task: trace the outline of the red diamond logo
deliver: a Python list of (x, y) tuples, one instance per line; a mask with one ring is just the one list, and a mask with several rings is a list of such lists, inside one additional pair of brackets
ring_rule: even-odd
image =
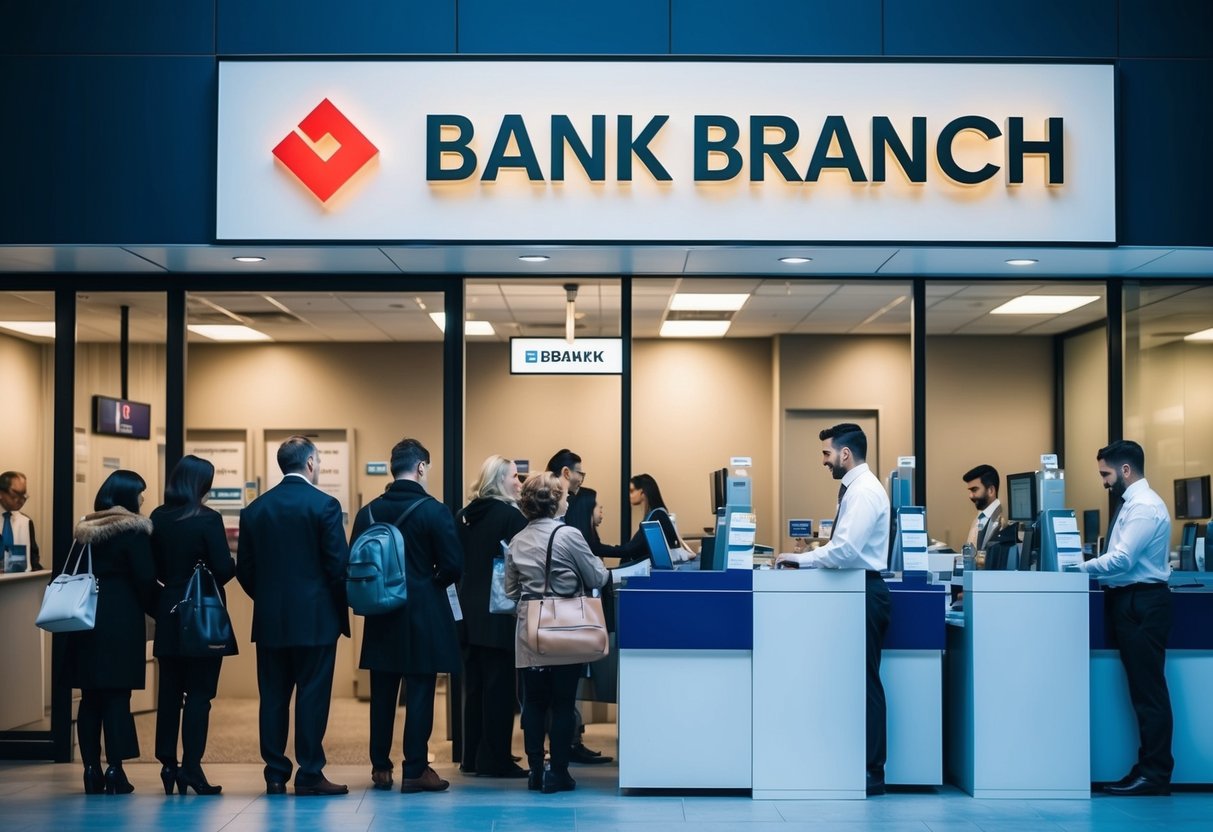
[[(322, 202), (326, 202), (378, 153), (378, 149), (326, 98), (299, 123), (297, 130), (290, 133), (273, 149), (273, 154)], [(327, 138), (338, 147), (329, 155), (322, 155), (315, 147)], [(300, 132), (312, 143), (306, 142)]]

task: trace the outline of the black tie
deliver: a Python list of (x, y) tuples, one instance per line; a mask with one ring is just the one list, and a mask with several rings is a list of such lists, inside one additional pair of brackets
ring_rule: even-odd
[(1110, 541), (1112, 531), (1115, 526), (1121, 510), (1124, 504), (1123, 499), (1118, 501), (1112, 511), (1107, 532), (1104, 541), (1104, 545), (1102, 554), (1107, 552)]
[(841, 502), (848, 487), (844, 484), (840, 484), (838, 495), (838, 506), (834, 520), (831, 533), (831, 538), (833, 537), (834, 531), (836, 531), (841, 513)]

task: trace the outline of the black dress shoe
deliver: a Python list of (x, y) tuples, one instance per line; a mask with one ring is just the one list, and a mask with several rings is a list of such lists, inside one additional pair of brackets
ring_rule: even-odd
[(176, 781), (180, 795), (186, 795), (191, 787), (197, 795), (204, 796), (219, 795), (222, 791), (222, 786), (210, 784), (200, 768), (194, 771), (188, 771), (183, 767), (177, 772)]
[(1171, 794), (1170, 784), (1154, 782), (1143, 776), (1139, 775), (1128, 783), (1105, 786), (1105, 793), (1117, 796), (1167, 796)]
[(868, 773), (866, 777), (866, 792), (867, 796), (878, 796), (886, 794), (886, 788), (883, 776), (878, 776)]
[(91, 795), (104, 794), (105, 788), (104, 777), (98, 765), (87, 765), (84, 770), (83, 779), (85, 794)]
[(576, 783), (574, 779), (567, 773), (558, 773), (549, 769), (543, 773), (542, 787), (541, 790), (544, 794), (549, 794), (564, 791), (571, 791), (575, 789)]
[(348, 786), (330, 782), (324, 775), (319, 775), (316, 779), (302, 782), (296, 777), (294, 791), (297, 796), (331, 796), (348, 794)]
[(541, 791), (543, 786), (543, 781), (544, 769), (537, 769), (528, 771), (528, 790), (535, 791)]
[(373, 788), (380, 790), (389, 790), (393, 788), (393, 774), (391, 769), (373, 769), (372, 774), (372, 778)]
[(266, 795), (284, 795), (286, 792), (286, 786), (284, 782), (278, 781), (266, 781)]
[(175, 764), (164, 764), (161, 769), (160, 776), (166, 795), (173, 794), (177, 779), (178, 771), (178, 766)]
[(603, 755), (600, 753), (587, 748), (584, 744), (578, 743), (570, 748), (569, 762), (574, 763), (591, 765), (598, 764), (606, 764), (613, 761), (613, 757)]
[(110, 765), (106, 770), (103, 777), (105, 794), (110, 795), (115, 795), (128, 794), (134, 792), (134, 787), (129, 781), (124, 771), (120, 765)]
[(1134, 765), (1128, 774), (1127, 774), (1114, 783), (1105, 784), (1103, 788), (1107, 788), (1108, 786), (1123, 787), (1128, 785), (1141, 776), (1139, 771), (1136, 765)]
[(483, 777), (505, 779), (520, 779), (529, 776), (529, 771), (514, 763), (511, 763), (508, 768), (498, 771), (479, 771), (478, 776)]

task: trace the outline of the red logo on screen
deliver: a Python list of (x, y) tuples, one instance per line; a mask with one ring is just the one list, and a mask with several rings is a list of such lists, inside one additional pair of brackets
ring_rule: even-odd
[[(326, 202), (378, 153), (378, 149), (326, 98), (300, 122), (296, 130), (287, 135), (273, 150), (273, 154), (310, 191), (322, 202)], [(316, 146), (327, 139), (338, 147), (329, 155), (324, 155)]]

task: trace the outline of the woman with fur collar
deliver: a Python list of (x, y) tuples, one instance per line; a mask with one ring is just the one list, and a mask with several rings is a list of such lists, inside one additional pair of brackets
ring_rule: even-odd
[[(94, 512), (83, 517), (75, 528), (76, 551), (86, 546), (85, 565), (90, 562), (98, 583), (96, 622), (93, 630), (66, 634), (66, 682), (82, 691), (77, 720), (77, 732), (84, 769), (84, 786), (87, 794), (125, 794), (134, 791), (122, 768), (123, 760), (139, 757), (138, 741), (130, 708), (131, 690), (145, 688), (146, 615), (154, 612), (155, 589), (154, 568), (150, 542), (152, 522), (139, 514), (146, 483), (140, 475), (130, 470), (116, 470), (103, 482), (94, 502)], [(102, 732), (109, 766), (102, 775), (100, 765)]]

